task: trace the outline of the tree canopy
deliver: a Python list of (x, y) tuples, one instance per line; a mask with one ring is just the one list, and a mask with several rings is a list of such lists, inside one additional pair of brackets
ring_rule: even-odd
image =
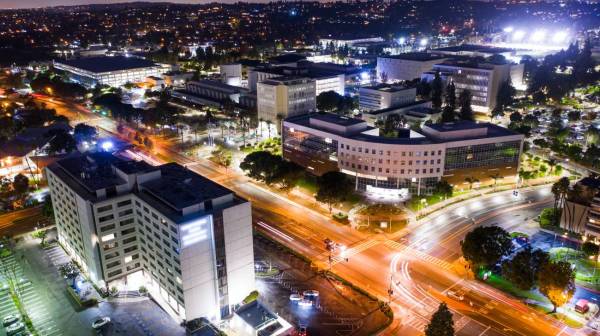
[(476, 227), (473, 231), (469, 232), (461, 243), (461, 247), (464, 258), (473, 265), (477, 267), (481, 266), (485, 266), (489, 267), (495, 265), (502, 257), (507, 255), (511, 252), (512, 248), (511, 238), (508, 232), (501, 228), (496, 226), (490, 226), (488, 227)]
[(517, 253), (511, 260), (509, 260), (503, 263), (502, 268), (502, 275), (508, 280), (522, 290), (531, 290), (536, 284), (538, 273), (542, 265), (549, 261), (549, 256), (547, 252), (538, 249), (533, 251), (531, 248), (527, 248)]
[(429, 323), (425, 328), (425, 336), (453, 336), (455, 332), (454, 329), (454, 322), (452, 318), (452, 314), (444, 301), (439, 306), (437, 311), (433, 314)]
[(327, 204), (331, 213), (333, 204), (346, 200), (348, 196), (352, 194), (353, 189), (345, 174), (334, 171), (332, 172), (328, 172), (319, 177), (317, 181), (318, 190), (316, 196), (316, 200)]

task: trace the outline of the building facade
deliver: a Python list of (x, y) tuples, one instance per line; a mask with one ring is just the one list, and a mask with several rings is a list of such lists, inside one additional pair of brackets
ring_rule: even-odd
[(422, 133), (406, 130), (400, 137), (392, 138), (379, 136), (379, 130), (369, 126), (364, 120), (341, 117), (331, 114), (311, 114), (288, 118), (284, 121), (282, 135), (283, 157), (304, 167), (315, 175), (319, 176), (329, 171), (340, 171), (354, 178), (356, 189), (377, 195), (402, 199), (414, 195), (428, 194), (433, 191), (437, 182), (443, 179), (459, 188), (465, 188), (465, 177), (473, 177), (483, 181), (493, 173), (501, 174), (506, 181), (515, 178), (518, 168), (523, 136), (495, 125), (460, 122), (449, 124), (423, 126)]
[(315, 92), (316, 88), (316, 84), (313, 79), (298, 77), (279, 77), (259, 82), (257, 88), (257, 100), (258, 118), (264, 121), (269, 121), (274, 124), (280, 123), (282, 118), (304, 114), (316, 110), (316, 97)]
[(416, 88), (408, 88), (406, 87), (382, 84), (377, 86), (363, 87), (359, 88), (359, 107), (361, 111), (373, 111), (396, 107), (409, 104), (415, 102), (416, 94)]
[(63, 60), (55, 60), (52, 65), (58, 69), (68, 72), (71, 76), (72, 80), (79, 82), (83, 85), (88, 87), (92, 87), (98, 84), (106, 85), (116, 87), (121, 86), (127, 83), (134, 83), (143, 82), (149, 77), (162, 77), (162, 75), (172, 69), (168, 66), (160, 65), (145, 59), (135, 57), (115, 56), (111, 57), (107, 56), (91, 57), (77, 59)]
[(407, 53), (391, 56), (381, 56), (377, 58), (377, 75), (380, 79), (385, 75), (390, 82), (399, 81), (412, 80), (420, 77), (423, 72), (430, 71), (434, 65), (442, 62), (446, 59), (441, 56), (437, 56), (426, 53)]
[(502, 83), (510, 78), (510, 74), (511, 68), (510, 64), (481, 64), (477, 65), (455, 62), (448, 62), (434, 65), (433, 70), (434, 72), (438, 71), (444, 74), (444, 77), (453, 82), (456, 88), (456, 93), (457, 97), (465, 90), (470, 90), (472, 97), (471, 104), (473, 111), (484, 113), (490, 113), (496, 106), (497, 95)]
[(157, 166), (151, 166), (143, 162), (126, 161), (105, 152), (63, 159), (49, 166), (46, 171), (50, 192), (52, 198), (59, 241), (72, 258), (78, 262), (94, 283), (105, 288), (135, 282), (145, 286), (157, 302), (187, 320), (203, 317), (217, 321), (231, 313), (231, 307), (239, 303), (254, 287), (254, 267), (250, 204), (223, 187), (174, 163)]

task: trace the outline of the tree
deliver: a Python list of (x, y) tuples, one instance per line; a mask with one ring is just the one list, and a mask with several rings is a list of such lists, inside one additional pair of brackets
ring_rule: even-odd
[(460, 107), (460, 111), (459, 116), (461, 120), (473, 121), (475, 120), (473, 112), (471, 106), (471, 98), (472, 96), (470, 91), (466, 89), (461, 92), (459, 96), (458, 101)]
[(439, 306), (438, 310), (432, 315), (430, 322), (425, 329), (425, 336), (453, 336), (455, 331), (454, 330), (454, 323), (452, 318), (452, 314), (444, 301)]
[(469, 176), (465, 178), (465, 183), (466, 181), (469, 185), (469, 190), (472, 190), (473, 186), (473, 184), (480, 182), (478, 179), (471, 176)]
[[(564, 203), (564, 201), (568, 192), (570, 184), (568, 177), (562, 177), (559, 181), (555, 182), (552, 187), (551, 190), (554, 196), (554, 213), (557, 213)], [(558, 226), (558, 221), (560, 220), (560, 216), (555, 216), (555, 221), (554, 225)]]
[(227, 168), (231, 165), (232, 161), (232, 152), (229, 150), (223, 147), (219, 146), (218, 148), (211, 152), (211, 161), (212, 161), (226, 168)]
[(453, 186), (448, 183), (447, 181), (443, 180), (437, 182), (435, 186), (434, 193), (446, 197), (451, 197), (453, 193)]
[(42, 210), (42, 214), (46, 217), (52, 219), (54, 219), (54, 212), (53, 208), (52, 201), (50, 194), (49, 194), (45, 196)]
[(509, 118), (511, 122), (518, 123), (522, 121), (523, 119), (522, 115), (518, 112), (514, 112), (510, 114)]
[(333, 204), (344, 201), (348, 195), (352, 194), (352, 186), (347, 179), (346, 175), (340, 172), (332, 171), (324, 174), (317, 179), (317, 184), (318, 190), (315, 197), (317, 201), (325, 203), (328, 205), (329, 211), (331, 213)]
[(25, 194), (29, 189), (29, 179), (25, 176), (21, 174), (17, 174), (14, 178), (13, 181), (12, 186), (15, 192), (19, 195)]
[(559, 261), (555, 262), (549, 261), (540, 266), (537, 279), (540, 292), (546, 296), (549, 299), (553, 306), (552, 313), (555, 313), (558, 306), (561, 306), (568, 302), (573, 296), (575, 289), (574, 279), (575, 275), (570, 263), (565, 261)]
[(63, 130), (60, 130), (53, 132), (52, 137), (48, 144), (48, 152), (51, 154), (67, 153), (72, 151), (76, 149), (76, 142), (72, 135), (67, 132), (68, 131)]
[(537, 276), (541, 266), (550, 260), (549, 254), (547, 252), (537, 249), (534, 251), (529, 247), (519, 252), (510, 260), (503, 263), (502, 268), (502, 276), (520, 289), (525, 290), (531, 290), (536, 284)]
[(247, 155), (241, 163), (240, 168), (245, 171), (248, 176), (259, 181), (263, 181), (268, 185), (277, 182), (282, 174), (283, 159), (279, 156), (273, 154), (267, 151), (257, 151)]
[(582, 244), (581, 249), (584, 254), (589, 257), (598, 255), (600, 251), (600, 247), (594, 243), (590, 241), (587, 241)]
[(444, 97), (445, 102), (446, 106), (448, 106), (454, 111), (456, 107), (456, 93), (455, 86), (453, 82), (451, 82), (447, 85)]
[(600, 129), (594, 126), (595, 125), (590, 125), (586, 131), (585, 132), (585, 137), (587, 146), (592, 145), (597, 145), (600, 141)]
[(442, 96), (443, 86), (442, 79), (441, 79), (439, 71), (436, 71), (434, 78), (431, 83), (431, 93), (432, 107), (437, 110), (440, 110), (442, 105)]
[(89, 142), (93, 140), (97, 137), (97, 129), (84, 123), (80, 123), (75, 126), (74, 131), (74, 135), (76, 142), (87, 141)]
[(502, 177), (497, 171), (495, 174), (488, 176), (494, 180), (494, 188), (496, 188), (498, 180), (503, 178)]
[(339, 106), (342, 100), (342, 96), (337, 93), (338, 92), (332, 91), (326, 91), (321, 93), (317, 96), (316, 101), (317, 108), (321, 111), (332, 111), (336, 110)]
[(516, 93), (516, 89), (512, 86), (510, 77), (506, 81), (502, 82), (498, 90), (496, 102), (496, 108), (503, 110), (514, 102), (514, 97)]
[(461, 248), (464, 258), (475, 267), (485, 266), (490, 267), (494, 265), (504, 256), (508, 255), (512, 249), (512, 243), (511, 238), (508, 232), (501, 228), (496, 226), (490, 226), (488, 227), (478, 227), (467, 234), (465, 238), (461, 243)]

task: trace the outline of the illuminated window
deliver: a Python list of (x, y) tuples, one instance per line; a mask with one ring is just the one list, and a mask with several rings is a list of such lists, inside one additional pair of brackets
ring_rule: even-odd
[(106, 235), (102, 236), (101, 241), (103, 242), (113, 240), (115, 237), (115, 235), (111, 233), (111, 234)]

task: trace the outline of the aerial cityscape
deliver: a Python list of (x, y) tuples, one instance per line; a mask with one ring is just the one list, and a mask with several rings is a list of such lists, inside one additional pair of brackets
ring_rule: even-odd
[(596, 0), (498, 0), (204, 1), (8, 0), (0, 4), (0, 336), (115, 336), (365, 336), (533, 336), (600, 335), (600, 3)]

